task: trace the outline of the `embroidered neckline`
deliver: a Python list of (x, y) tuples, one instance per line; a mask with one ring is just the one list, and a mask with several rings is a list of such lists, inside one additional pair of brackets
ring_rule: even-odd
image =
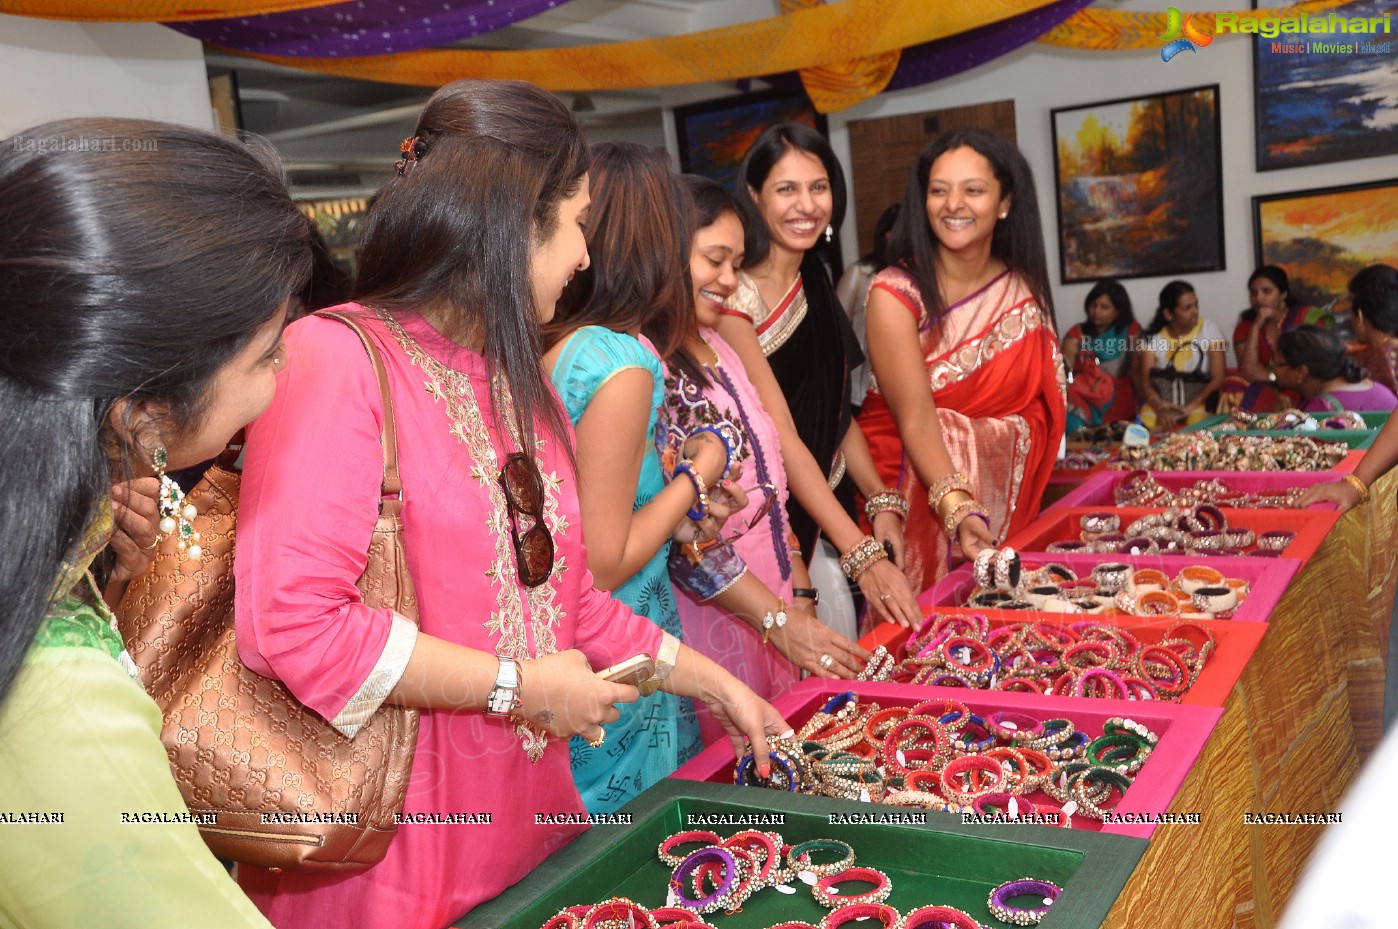
[[(496, 478), (502, 463), (493, 443), (470, 376), (447, 366), (428, 353), (400, 323), (381, 309), (376, 310), (378, 317), (411, 360), (427, 376), (423, 386), (434, 401), (441, 403), (450, 423), (448, 432), (465, 448), (471, 460), (470, 476), (490, 500), (490, 512), (484, 528), (495, 544), (495, 551), (486, 575), (496, 590), (496, 604), (484, 628), (499, 636), (495, 649), (497, 655), (523, 661), (557, 652), (557, 629), (564, 615), (556, 600), (555, 579), (568, 569), (563, 554), (557, 553), (551, 580), (530, 589), (513, 582), (518, 575), (510, 534), (509, 514), (504, 492)], [(561, 478), (539, 467), (544, 486), (544, 521), (556, 539), (567, 527), (567, 520), (558, 512)], [(514, 447), (520, 445), (512, 398), (504, 378), (498, 374), (491, 380), (491, 392)], [(515, 720), (515, 732), (532, 763), (541, 759), (547, 744), (547, 733), (522, 720)], [(539, 438), (535, 444), (536, 465), (545, 440)], [(528, 601), (530, 621), (525, 621), (523, 604)], [(532, 636), (534, 648), (532, 655), (528, 642)]]

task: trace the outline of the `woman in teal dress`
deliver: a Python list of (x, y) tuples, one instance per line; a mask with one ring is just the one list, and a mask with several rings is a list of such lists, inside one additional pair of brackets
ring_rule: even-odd
[[(603, 143), (593, 146), (590, 170), (591, 205), (585, 233), (592, 264), (570, 283), (544, 336), (549, 347), (543, 358), (575, 428), (580, 503), (590, 568), (598, 585), (679, 639), (682, 631), (666, 565), (670, 537), (699, 506), (696, 488), (719, 488), (728, 463), (724, 443), (709, 432), (698, 435), (686, 447), (696, 479), (665, 482), (656, 448), (656, 422), (664, 386), (659, 357), (672, 351), (692, 310), (686, 282), (687, 224), (676, 205), (672, 173), (663, 155), (640, 145)], [(693, 703), (661, 692), (624, 707), (600, 749), (574, 737), (571, 745), (573, 778), (590, 813), (608, 813), (671, 773), (700, 748)]]

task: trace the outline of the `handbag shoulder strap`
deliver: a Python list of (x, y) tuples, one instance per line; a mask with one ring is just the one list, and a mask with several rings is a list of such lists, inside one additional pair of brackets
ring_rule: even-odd
[(401, 505), (401, 479), (399, 471), (395, 420), (389, 379), (381, 354), (366, 331), (358, 321), (344, 314), (320, 310), (316, 315), (337, 320), (350, 328), (358, 337), (368, 353), (379, 386), (384, 414), (384, 420), (381, 440), (384, 464), (380, 512), (386, 514), (396, 511)]

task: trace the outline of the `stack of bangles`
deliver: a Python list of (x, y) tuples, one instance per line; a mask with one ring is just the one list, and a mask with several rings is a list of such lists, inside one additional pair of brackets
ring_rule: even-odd
[(882, 544), (872, 536), (865, 536), (839, 557), (839, 564), (843, 574), (852, 582), (856, 582), (861, 575), (875, 563), (887, 559), (888, 555)]
[(1152, 469), (1175, 471), (1332, 471), (1348, 454), (1349, 448), (1346, 442), (1320, 441), (1305, 435), (1255, 435), (1226, 432), (1216, 435), (1205, 430), (1175, 433), (1150, 446), (1123, 446), (1120, 451), (1121, 467), (1138, 470)]
[(1120, 507), (1190, 507), (1205, 503), (1234, 509), (1255, 508), (1279, 508), (1294, 509), (1303, 491), (1300, 487), (1270, 492), (1246, 492), (1233, 489), (1219, 479), (1201, 480), (1173, 492), (1164, 486), (1148, 470), (1135, 470), (1126, 474), (1113, 490), (1114, 503)]
[[(1084, 620), (1060, 625), (1042, 622), (1008, 624), (992, 629), (985, 614), (933, 614), (909, 640), (905, 657), (891, 677), (893, 682), (1103, 698), (1178, 701), (1189, 691), (1217, 646), (1212, 630), (1196, 623), (1180, 622), (1165, 629), (1161, 638), (1152, 644), (1140, 641), (1130, 632), (1114, 624)], [(1195, 597), (1224, 597), (1223, 588), (1196, 588)]]
[[(764, 781), (753, 776), (751, 753), (737, 763), (734, 780), (740, 786), (759, 786), (837, 798), (1003, 818), (1039, 819), (1065, 826), (1074, 811), (1099, 820), (1106, 816), (1114, 787), (1122, 795), (1153, 752), (1158, 738), (1147, 727), (1131, 719), (1111, 718), (1095, 740), (1066, 718), (1040, 720), (1023, 713), (1000, 711), (981, 717), (956, 700), (927, 700), (910, 707), (881, 707), (876, 703), (860, 704), (853, 693), (839, 695), (806, 722), (797, 734), (772, 746), (773, 766), (784, 773)], [(1022, 798), (1041, 791), (1064, 805), (1062, 810)]]
[(892, 487), (888, 487), (870, 496), (865, 504), (865, 514), (871, 526), (875, 517), (885, 512), (892, 512), (905, 522), (910, 510), (909, 501), (902, 491)]
[[(1202, 564), (1185, 566), (1174, 578), (1155, 568), (1134, 568), (1125, 562), (1103, 562), (1093, 566), (1090, 576), (1082, 578), (1064, 564), (1050, 563), (1039, 566), (1022, 566), (1016, 558), (1014, 570), (1019, 579), (1018, 587), (1003, 587), (998, 568), (989, 588), (982, 582), (994, 560), (983, 549), (974, 562), (975, 587), (968, 594), (964, 605), (973, 607), (1069, 614), (1111, 614), (1188, 619), (1230, 619), (1252, 590), (1246, 579), (1228, 577), (1216, 568)], [(1271, 547), (1270, 554), (1278, 554), (1295, 535), (1288, 530), (1275, 530), (1263, 533), (1258, 548)]]
[[(661, 843), (657, 852), (662, 862), (674, 870), (667, 905), (649, 909), (626, 897), (613, 897), (600, 903), (567, 907), (545, 922), (540, 929), (714, 929), (702, 916), (725, 908), (715, 901), (740, 903), (762, 888), (775, 887), (789, 894), (796, 892), (790, 884), (797, 880), (810, 886), (813, 901), (831, 911), (817, 925), (800, 921), (783, 921), (768, 929), (836, 929), (877, 918), (882, 929), (985, 929), (972, 915), (950, 906), (921, 906), (904, 916), (885, 902), (894, 890), (889, 875), (875, 868), (855, 865), (855, 852), (848, 843), (824, 837), (786, 846), (780, 834), (749, 830), (724, 838), (712, 832), (695, 830), (672, 834)], [(994, 917), (1020, 926), (1038, 922), (1063, 890), (1053, 883), (1028, 877), (1002, 883), (991, 890), (986, 905)], [(1016, 908), (1010, 902), (1026, 896), (1042, 898), (1042, 906)], [(685, 853), (681, 847), (699, 846)]]
[(988, 524), (988, 516), (980, 507), (973, 495), (969, 479), (963, 472), (955, 472), (937, 481), (928, 491), (928, 507), (937, 514), (938, 519), (949, 539), (954, 541), (957, 537), (960, 525), (966, 518), (975, 515)]

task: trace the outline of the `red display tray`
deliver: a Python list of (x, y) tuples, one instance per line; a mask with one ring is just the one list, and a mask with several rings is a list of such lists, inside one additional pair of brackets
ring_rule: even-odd
[[(1297, 559), (1303, 564), (1313, 556), (1340, 517), (1334, 510), (1307, 511), (1302, 518), (1296, 511), (1268, 509), (1222, 509), (1229, 527), (1253, 530), (1258, 535), (1268, 531), (1283, 530), (1293, 532), (1295, 537), (1282, 552), (1282, 557)], [(1128, 525), (1140, 517), (1165, 512), (1161, 507), (1138, 508), (1085, 506), (1053, 509), (1042, 513), (1039, 518), (1007, 540), (1004, 544), (1019, 551), (1045, 552), (1049, 543), (1080, 540), (1082, 515), (1109, 512), (1119, 516), (1123, 533)], [(1211, 555), (1182, 555), (1197, 562), (1210, 560)], [(1119, 556), (1109, 556), (1116, 561)]]
[[(1110, 717), (1128, 717), (1148, 727), (1160, 740), (1115, 809), (1116, 813), (1144, 817), (1165, 813), (1223, 711), (1213, 707), (1045, 696), (1041, 695), (808, 678), (772, 702), (793, 727), (799, 728), (834, 695), (853, 690), (861, 701), (876, 701), (881, 707), (910, 706), (927, 699), (944, 698), (962, 702), (979, 715), (1005, 710), (1045, 718), (1066, 717), (1078, 728), (1096, 737)], [(712, 745), (672, 776), (682, 779), (732, 784), (734, 763), (732, 748), (725, 742)], [(1074, 814), (1071, 825), (1078, 829), (1149, 838), (1157, 826), (1152, 822), (1103, 823)], [(1047, 796), (1036, 792), (1028, 799), (1058, 806)], [(1000, 827), (988, 824), (982, 827), (992, 831)]]
[[(1304, 488), (1338, 479), (1344, 471), (1316, 472), (1280, 471), (1254, 472), (1218, 471), (1151, 471), (1152, 477), (1173, 493), (1202, 481), (1218, 480), (1230, 489), (1242, 492), (1278, 492), (1296, 488)], [(1055, 510), (1075, 507), (1112, 508), (1117, 506), (1114, 493), (1132, 472), (1118, 469), (1093, 472), (1075, 488), (1062, 496), (1049, 509)], [(1334, 509), (1329, 503), (1316, 506), (1316, 511)]]
[[(1081, 577), (1089, 574), (1095, 565), (1105, 562), (1122, 562), (1137, 568), (1156, 568), (1175, 578), (1184, 567), (1205, 564), (1216, 568), (1230, 578), (1241, 578), (1249, 583), (1250, 591), (1229, 621), (1238, 622), (1266, 622), (1302, 563), (1296, 559), (1243, 557), (1207, 559), (1193, 556), (1134, 556), (1027, 552), (1021, 552), (1022, 561), (1029, 567), (1051, 562), (1065, 565)], [(964, 605), (975, 588), (971, 565), (964, 564), (919, 596), (918, 601), (925, 609)], [(1114, 614), (1062, 614), (1079, 618)], [(1002, 611), (1023, 614), (1029, 611)]]
[[(1214, 636), (1215, 649), (1194, 684), (1178, 702), (1184, 705), (1222, 707), (1269, 627), (1265, 622), (1234, 622), (1226, 620), (1184, 620), (1207, 630)], [(924, 608), (924, 615), (977, 614), (987, 616), (992, 628), (1027, 622), (1063, 627), (1085, 619), (1112, 623), (1145, 644), (1157, 644), (1178, 619), (1123, 616), (1090, 616), (1032, 611), (1014, 611), (960, 607), (939, 607), (934, 609)], [(898, 661), (906, 657), (904, 647), (911, 634), (910, 630), (892, 623), (880, 623), (859, 641), (868, 651), (884, 645)]]

